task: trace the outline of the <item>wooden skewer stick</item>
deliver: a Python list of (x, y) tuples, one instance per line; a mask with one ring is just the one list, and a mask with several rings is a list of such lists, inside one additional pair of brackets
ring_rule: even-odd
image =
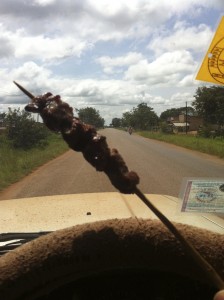
[(174, 224), (169, 221), (166, 216), (161, 213), (146, 197), (140, 190), (136, 188), (135, 194), (139, 197), (148, 208), (153, 211), (153, 212), (162, 222), (179, 241), (182, 245), (186, 253), (192, 257), (205, 273), (208, 279), (220, 290), (224, 289), (224, 283), (222, 279), (216, 271), (201, 255), (193, 246), (190, 242), (185, 239), (185, 238), (180, 232), (174, 225)]
[(31, 99), (35, 98), (35, 96), (33, 95), (23, 87), (15, 81), (13, 81), (16, 86), (25, 94)]

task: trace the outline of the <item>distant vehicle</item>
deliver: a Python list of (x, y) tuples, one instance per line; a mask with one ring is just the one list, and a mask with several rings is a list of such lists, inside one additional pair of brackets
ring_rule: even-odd
[(128, 133), (131, 135), (133, 132), (133, 128), (130, 126), (128, 129)]

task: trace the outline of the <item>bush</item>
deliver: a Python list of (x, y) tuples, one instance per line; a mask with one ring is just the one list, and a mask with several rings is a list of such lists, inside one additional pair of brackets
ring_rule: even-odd
[(211, 138), (224, 137), (224, 129), (222, 128), (214, 129), (212, 125), (209, 125), (201, 127), (198, 131), (198, 135), (206, 138)]
[(163, 122), (160, 124), (161, 132), (164, 133), (173, 134), (173, 130), (172, 126), (171, 126), (165, 122)]
[(13, 110), (9, 109), (9, 112), (6, 117), (6, 135), (9, 140), (11, 140), (13, 147), (17, 148), (28, 149), (38, 146), (44, 146), (47, 144), (47, 140), (46, 140), (50, 133), (49, 131), (43, 124), (35, 122), (31, 117), (30, 113), (24, 111), (20, 111), (20, 109)]

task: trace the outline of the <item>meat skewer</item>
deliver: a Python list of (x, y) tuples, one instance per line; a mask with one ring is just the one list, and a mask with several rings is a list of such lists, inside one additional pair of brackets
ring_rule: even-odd
[(113, 185), (122, 193), (135, 193), (149, 209), (153, 211), (155, 214), (178, 240), (182, 245), (186, 253), (192, 257), (198, 265), (199, 267), (203, 269), (209, 280), (220, 290), (224, 289), (224, 283), (222, 279), (216, 271), (200, 254), (189, 241), (188, 242), (179, 231), (145, 196), (136, 186), (139, 182), (139, 178), (136, 172), (129, 171), (123, 159), (119, 153), (118, 150), (109, 148), (106, 141), (106, 137), (99, 134), (93, 126), (82, 123), (80, 119), (73, 116), (73, 108), (66, 103), (62, 101), (59, 95), (54, 96), (50, 93), (35, 97), (29, 92), (16, 82), (14, 81), (18, 88), (24, 92), (32, 101), (25, 107), (26, 111), (40, 114), (45, 124), (50, 130), (61, 133), (64, 139), (68, 144), (71, 149), (82, 152), (85, 159), (98, 171), (104, 171), (107, 175)]
[(20, 85), (18, 83), (14, 82), (32, 101), (25, 107), (26, 112), (39, 113), (42, 118), (44, 123), (50, 130), (61, 133), (64, 139), (72, 150), (81, 152), (86, 160), (98, 171), (104, 171), (109, 178), (112, 184), (122, 193), (134, 193), (136, 186), (139, 182), (139, 177), (135, 172), (129, 171), (123, 159), (117, 150), (118, 149), (110, 149), (107, 144), (106, 137), (99, 134), (93, 126), (83, 123), (80, 119), (73, 116), (73, 108), (66, 103), (62, 101), (59, 95), (54, 96), (50, 93), (35, 97), (27, 91)]

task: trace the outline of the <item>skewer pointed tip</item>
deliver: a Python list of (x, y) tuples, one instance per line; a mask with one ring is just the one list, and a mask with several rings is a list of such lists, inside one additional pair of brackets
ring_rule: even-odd
[(33, 95), (23, 87), (15, 81), (12, 82), (25, 94), (31, 99), (35, 98), (35, 96)]

